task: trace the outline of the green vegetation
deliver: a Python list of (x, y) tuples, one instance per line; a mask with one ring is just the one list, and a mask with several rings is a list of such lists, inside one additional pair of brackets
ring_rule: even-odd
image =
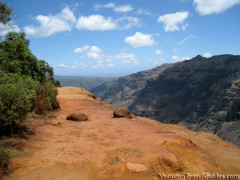
[(27, 115), (27, 113), (34, 110), (37, 114), (46, 114), (47, 111), (53, 110), (59, 108), (59, 105), (56, 99), (57, 91), (55, 85), (56, 83), (53, 78), (53, 68), (48, 65), (44, 60), (38, 60), (31, 52), (28, 47), (29, 41), (26, 37), (25, 33), (10, 32), (6, 36), (4, 41), (0, 42), (0, 135), (7, 135), (18, 132), (21, 128)]
[[(59, 81), (54, 81), (53, 74), (53, 68), (48, 65), (48, 63), (43, 60), (38, 60), (36, 56), (31, 53), (29, 46), (30, 41), (26, 37), (26, 33), (9, 32), (4, 39), (0, 41), (0, 177), (1, 175), (1, 170), (3, 173), (7, 169), (9, 162), (9, 158), (17, 156), (30, 155), (32, 154), (27, 148), (22, 152), (17, 151), (14, 146), (10, 147), (2, 142), (4, 141), (3, 136), (11, 136), (17, 133), (22, 133), (27, 130), (26, 125), (26, 119), (29, 112), (34, 112), (38, 114), (46, 115), (48, 111), (60, 108), (56, 98), (58, 92), (56, 86), (60, 85)], [(0, 23), (7, 24), (11, 21), (11, 13), (14, 11), (4, 3), (0, 2)]]

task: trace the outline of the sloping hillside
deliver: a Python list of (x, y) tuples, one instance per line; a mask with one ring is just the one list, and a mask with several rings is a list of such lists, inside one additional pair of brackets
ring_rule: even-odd
[(157, 67), (153, 69), (147, 71), (143, 71), (124, 77), (120, 77), (114, 85), (107, 91), (103, 97), (103, 101), (107, 102), (116, 107), (123, 107), (127, 108), (129, 106), (135, 101), (138, 96), (140, 91), (144, 88), (147, 82), (147, 81), (155, 79), (166, 69), (173, 66), (173, 64), (164, 64), (162, 65)]
[[(145, 118), (139, 117), (130, 119), (126, 118), (113, 118), (113, 114), (114, 108), (94, 97), (90, 92), (80, 88), (64, 87), (59, 89), (58, 99), (60, 103), (61, 109), (55, 113), (56, 118), (47, 123), (32, 127), (35, 131), (35, 135), (30, 136), (29, 143), (34, 156), (24, 157), (19, 157), (12, 159), (12, 165), (13, 173), (2, 179), (7, 180), (29, 180), (36, 179), (40, 180), (53, 179), (64, 180), (68, 179), (77, 180), (81, 179), (85, 180), (108, 179), (130, 180), (137, 179), (141, 180), (158, 179), (158, 173), (177, 174), (189, 173), (194, 174), (207, 173), (236, 174), (240, 172), (240, 149), (232, 144), (222, 141), (218, 136), (208, 133), (200, 133), (191, 131), (182, 126), (159, 123), (159, 122)], [(88, 121), (79, 122), (66, 120), (66, 116), (71, 112), (84, 113), (89, 117)]]
[(217, 134), (225, 140), (236, 144), (240, 146), (240, 61), (240, 56), (224, 55), (205, 58), (198, 56), (188, 61), (181, 62), (166, 70), (155, 80), (148, 81), (146, 86), (138, 95), (135, 102), (128, 106), (130, 111), (139, 115), (153, 118), (161, 122), (178, 124), (182, 124), (193, 130), (209, 132)]

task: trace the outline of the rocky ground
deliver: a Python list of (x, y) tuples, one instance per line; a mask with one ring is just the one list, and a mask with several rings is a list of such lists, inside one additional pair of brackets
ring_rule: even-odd
[[(156, 121), (141, 117), (127, 118), (113, 118), (113, 114), (114, 108), (98, 99), (97, 99), (89, 92), (80, 88), (64, 87), (59, 89), (58, 99), (60, 103), (61, 109), (55, 113), (56, 117), (49, 123), (33, 127), (36, 135), (32, 135), (29, 140), (30, 148), (33, 152), (33, 156), (27, 157), (19, 157), (12, 159), (12, 167), (13, 171), (9, 176), (2, 178), (5, 180), (30, 180), (34, 179), (43, 180), (49, 179), (66, 180), (73, 179), (71, 180), (119, 179), (129, 180), (136, 179), (158, 179), (158, 173), (176, 174), (193, 173), (191, 174), (210, 173), (235, 174), (240, 172), (240, 149), (231, 143), (225, 142), (217, 136), (209, 133), (203, 133), (191, 131), (182, 126), (160, 123)], [(88, 120), (82, 122), (66, 120), (67, 115), (71, 113), (83, 113), (88, 116)]]

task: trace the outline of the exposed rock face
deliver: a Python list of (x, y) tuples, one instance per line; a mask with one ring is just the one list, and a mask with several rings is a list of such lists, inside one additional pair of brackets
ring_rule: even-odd
[(216, 134), (223, 138), (225, 140), (240, 145), (240, 61), (240, 56), (224, 55), (220, 56), (215, 56), (211, 58), (205, 58), (198, 56), (189, 61), (185, 61), (174, 66), (164, 71), (156, 80), (148, 81), (147, 86), (140, 92), (136, 101), (129, 106), (129, 110), (137, 115), (139, 115), (153, 118), (159, 121), (167, 123), (182, 124), (193, 130), (209, 132)]
[(131, 116), (131, 115), (128, 110), (120, 108), (118, 109), (116, 109), (113, 113), (113, 117), (116, 118), (125, 118), (123, 117), (127, 118), (130, 118)]
[(77, 121), (87, 121), (88, 119), (87, 115), (86, 115), (83, 113), (72, 113), (68, 115), (66, 119), (68, 120)]
[(106, 102), (107, 102), (116, 107), (119, 107), (126, 108), (132, 104), (136, 99), (138, 97), (139, 93), (146, 85), (147, 81), (155, 79), (166, 69), (173, 66), (173, 64), (164, 64), (162, 65), (157, 67), (153, 69), (146, 71), (139, 72), (125, 77), (120, 77), (117, 81), (105, 94), (102, 99)]
[(193, 130), (213, 133), (218, 135), (225, 140), (240, 146), (240, 60), (240, 56), (225, 55), (215, 56), (209, 58), (198, 56), (190, 60), (165, 66), (160, 66), (161, 71), (155, 71), (156, 74), (152, 73), (153, 70), (137, 73), (126, 77), (120, 78), (110, 91), (105, 95), (104, 99), (113, 105), (128, 108), (130, 112), (140, 116), (150, 117), (161, 122), (178, 124), (182, 124)]
[(132, 172), (136, 173), (148, 170), (148, 169), (145, 165), (133, 163), (128, 162), (126, 165), (129, 171)]

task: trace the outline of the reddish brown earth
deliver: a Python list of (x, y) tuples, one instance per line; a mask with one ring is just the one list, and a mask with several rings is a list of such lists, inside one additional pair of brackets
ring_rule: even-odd
[[(232, 144), (223, 141), (217, 136), (207, 133), (193, 132), (182, 126), (159, 123), (159, 122), (145, 118), (139, 117), (130, 119), (124, 118), (113, 119), (113, 114), (114, 108), (96, 98), (89, 92), (80, 88), (64, 87), (59, 89), (58, 99), (60, 103), (61, 109), (55, 113), (56, 118), (50, 123), (36, 127), (36, 134), (29, 139), (30, 147), (33, 152), (33, 156), (27, 157), (19, 157), (12, 160), (13, 173), (3, 179), (6, 180), (44, 180), (48, 179), (65, 180), (125, 179), (139, 179), (158, 179), (157, 173), (178, 174), (190, 173), (195, 174), (206, 173), (236, 174), (240, 172), (240, 149)], [(79, 122), (66, 120), (66, 116), (71, 113), (85, 113), (89, 119), (88, 121)]]

